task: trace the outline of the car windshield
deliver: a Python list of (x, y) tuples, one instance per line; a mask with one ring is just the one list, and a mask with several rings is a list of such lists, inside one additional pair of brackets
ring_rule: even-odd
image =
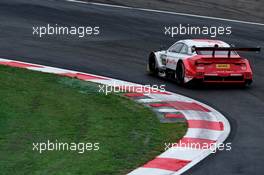
[[(197, 54), (200, 55), (212, 55), (213, 53), (213, 51), (198, 51)], [(215, 55), (228, 55), (228, 51), (215, 51)], [(231, 55), (237, 55), (237, 53), (233, 51), (231, 51)]]

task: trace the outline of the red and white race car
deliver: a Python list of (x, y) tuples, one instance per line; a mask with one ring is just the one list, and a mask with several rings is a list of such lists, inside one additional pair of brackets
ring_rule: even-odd
[(248, 85), (252, 83), (253, 73), (249, 61), (245, 58), (241, 57), (236, 51), (252, 51), (259, 52), (261, 48), (240, 48), (232, 47), (228, 44), (224, 42), (219, 40), (199, 39), (187, 39), (178, 41), (166, 50), (152, 52), (149, 56), (147, 65), (147, 69), (150, 74), (157, 75), (164, 77), (169, 77), (174, 78), (181, 84), (185, 84), (193, 80), (199, 80), (206, 83), (238, 83)]

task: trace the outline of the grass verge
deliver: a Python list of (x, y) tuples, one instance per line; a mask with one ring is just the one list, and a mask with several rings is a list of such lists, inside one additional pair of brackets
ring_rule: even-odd
[[(74, 79), (20, 69), (0, 66), (0, 170), (1, 174), (10, 174), (14, 175), (19, 174), (49, 174), (64, 175), (77, 174), (100, 175), (125, 174), (164, 151), (164, 142), (174, 142), (183, 136), (186, 131), (186, 124), (181, 123), (171, 124), (161, 124), (154, 114), (149, 109), (138, 104), (119, 95), (113, 94), (106, 96), (97, 92), (98, 88), (96, 84), (81, 81)], [(87, 151), (82, 154), (77, 151), (48, 151), (41, 153), (33, 150), (33, 143), (40, 142), (47, 142), (47, 140), (69, 143), (99, 143), (101, 148), (97, 151)]]

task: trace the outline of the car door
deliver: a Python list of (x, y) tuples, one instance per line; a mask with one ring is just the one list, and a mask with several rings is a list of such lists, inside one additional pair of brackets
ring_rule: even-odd
[(182, 48), (185, 45), (182, 43), (176, 43), (170, 47), (167, 51), (166, 58), (166, 68), (175, 70), (176, 68), (177, 63), (180, 58), (180, 54), (181, 56), (180, 52)]
[(189, 47), (185, 44), (184, 44), (181, 49), (180, 53), (178, 55), (178, 61), (179, 59), (183, 60), (189, 57), (191, 53), (189, 53)]

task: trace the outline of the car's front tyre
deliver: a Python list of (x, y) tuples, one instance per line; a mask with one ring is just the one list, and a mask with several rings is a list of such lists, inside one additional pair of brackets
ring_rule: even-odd
[(158, 73), (158, 69), (156, 63), (156, 58), (154, 53), (151, 53), (148, 60), (147, 66), (147, 70), (150, 75), (157, 75)]

